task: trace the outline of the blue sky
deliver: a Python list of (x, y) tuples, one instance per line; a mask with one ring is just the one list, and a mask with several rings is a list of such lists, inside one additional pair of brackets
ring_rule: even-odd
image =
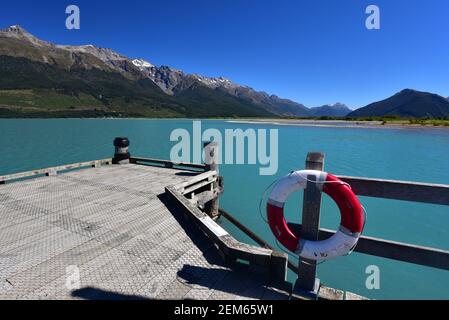
[[(303, 103), (310, 107), (339, 101), (355, 108), (387, 97), (406, 87), (449, 96), (449, 0), (371, 0), (290, 0), (177, 0), (79, 1), (3, 1), (0, 12), (0, 27), (19, 24), (40, 38), (62, 44), (92, 44), (113, 49), (130, 57), (142, 57), (157, 65), (167, 65), (192, 73), (198, 73), (208, 76), (224, 76), (236, 82)], [(81, 30), (68, 31), (65, 27), (65, 7), (70, 4), (79, 5), (81, 12)], [(365, 26), (365, 8), (371, 4), (379, 5), (381, 12), (381, 30), (367, 30)]]

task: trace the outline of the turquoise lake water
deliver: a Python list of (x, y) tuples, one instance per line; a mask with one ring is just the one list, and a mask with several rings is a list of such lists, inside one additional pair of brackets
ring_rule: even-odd
[[(249, 165), (222, 165), (220, 170), (225, 179), (225, 192), (221, 199), (221, 207), (228, 211), (266, 240), (275, 245), (274, 239), (268, 227), (261, 219), (258, 208), (261, 195), (269, 184), (292, 170), (303, 169), (307, 151), (323, 151), (326, 155), (326, 170), (335, 174), (449, 184), (449, 131), (444, 129), (385, 129), (305, 127), (231, 123), (219, 120), (202, 122), (204, 128), (230, 129), (241, 128), (279, 129), (279, 170), (276, 176), (259, 176), (259, 166)], [(2, 154), (0, 160), (0, 175), (57, 165), (110, 157), (113, 153), (112, 141), (115, 136), (128, 136), (131, 142), (130, 151), (134, 155), (168, 159), (173, 142), (168, 139), (172, 130), (178, 128), (192, 129), (192, 120), (74, 120), (0, 120), (0, 135), (2, 139)], [(354, 253), (319, 265), (318, 274), (323, 284), (378, 299), (420, 299), (424, 298), (449, 299), (449, 272)], [(449, 207), (360, 197), (361, 202), (368, 212), (365, 235), (449, 250)], [(324, 196), (321, 223), (322, 228), (336, 229), (340, 220), (337, 208), (328, 198)], [(368, 290), (365, 286), (367, 275), (364, 270), (370, 265), (377, 265), (380, 269), (380, 290)], [(301, 197), (299, 193), (288, 201), (286, 219), (300, 223)], [(251, 241), (223, 219), (223, 226), (241, 241)]]

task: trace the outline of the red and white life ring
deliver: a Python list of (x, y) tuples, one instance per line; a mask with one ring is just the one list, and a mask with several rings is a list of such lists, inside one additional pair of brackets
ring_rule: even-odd
[[(336, 177), (328, 173), (312, 170), (305, 170), (293, 172), (278, 181), (271, 191), (267, 205), (267, 210), (268, 222), (273, 233), (280, 243), (288, 249), (303, 258), (314, 260), (328, 260), (346, 254), (356, 245), (364, 226), (364, 215), (362, 207), (360, 203), (348, 184), (344, 183)], [(315, 177), (315, 185), (319, 190), (324, 192), (328, 195), (335, 201), (339, 208), (341, 216), (341, 221), (339, 230), (331, 238), (321, 241), (312, 241), (301, 239), (290, 230), (285, 219), (283, 210), (285, 203), (290, 195), (294, 192), (301, 189), (306, 189), (308, 180), (310, 176)]]

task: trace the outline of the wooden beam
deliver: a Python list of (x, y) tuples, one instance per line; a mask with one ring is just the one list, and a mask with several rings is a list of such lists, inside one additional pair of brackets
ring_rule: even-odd
[(193, 199), (190, 201), (195, 204), (199, 207), (201, 208), (204, 207), (205, 204), (213, 200), (217, 197), (218, 197), (218, 192), (210, 191), (205, 191), (198, 194), (194, 195)]
[(176, 185), (175, 187), (179, 190), (181, 190), (184, 194), (184, 190), (188, 188), (205, 180), (210, 181), (211, 181), (216, 178), (218, 173), (215, 171), (206, 171), (208, 172), (201, 173), (190, 178), (189, 180), (182, 183)]
[(209, 179), (197, 183), (190, 186), (186, 187), (182, 193), (185, 194), (187, 194), (195, 191), (208, 185), (214, 184), (215, 181), (211, 179)]
[(357, 195), (364, 196), (390, 199), (444, 205), (449, 205), (449, 185), (421, 183), (413, 182), (366, 178), (343, 176), (337, 176), (342, 180), (348, 183)]
[(45, 175), (49, 176), (54, 175), (61, 171), (71, 170), (86, 167), (92, 167), (97, 163), (108, 164), (112, 163), (112, 158), (108, 159), (104, 159), (78, 163), (59, 166), (42, 169), (35, 170), (24, 172), (13, 174), (2, 176), (0, 176), (0, 183), (3, 182), (21, 179), (27, 178), (40, 175)]
[(130, 157), (130, 162), (135, 164), (144, 163), (149, 163), (160, 164), (166, 167), (171, 167), (169, 168), (176, 167), (185, 167), (189, 168), (205, 170), (206, 166), (206, 165), (202, 164), (186, 163), (175, 163), (171, 161), (167, 160), (155, 159), (151, 158), (135, 157)]
[[(414, 245), (365, 236), (361, 236), (354, 251), (361, 253), (380, 257), (395, 260), (441, 269), (445, 270), (449, 270), (449, 251), (428, 247)], [(335, 231), (326, 229), (320, 229), (318, 240), (324, 240), (329, 238), (336, 233)], [(289, 227), (294, 234), (301, 235), (301, 224), (288, 223)]]

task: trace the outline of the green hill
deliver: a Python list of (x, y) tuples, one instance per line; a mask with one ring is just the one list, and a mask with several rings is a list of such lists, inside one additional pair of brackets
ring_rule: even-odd
[(241, 102), (232, 96), (200, 86), (193, 87), (184, 93), (176, 97), (165, 94), (162, 90), (149, 79), (130, 80), (117, 72), (95, 69), (73, 68), (69, 70), (54, 65), (33, 61), (28, 59), (5, 56), (0, 56), (0, 116), (11, 117), (96, 116), (171, 117), (208, 117), (221, 116), (225, 117), (242, 116), (274, 116), (263, 109), (245, 102)]
[(361, 117), (375, 117), (396, 116), (406, 118), (444, 118), (449, 117), (449, 101), (445, 98), (435, 94), (408, 89), (406, 89), (384, 100), (370, 104), (367, 106), (356, 110), (350, 113), (348, 117), (356, 118)]

